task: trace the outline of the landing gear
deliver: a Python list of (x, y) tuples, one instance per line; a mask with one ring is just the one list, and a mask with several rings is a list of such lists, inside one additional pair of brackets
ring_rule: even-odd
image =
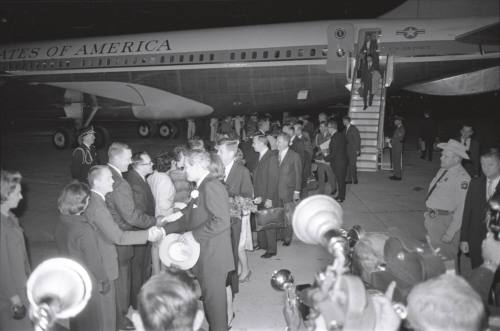
[(52, 136), (52, 142), (54, 146), (58, 149), (65, 149), (74, 146), (74, 145), (76, 141), (76, 131), (65, 127), (60, 127), (62, 128), (57, 128), (53, 135)]
[(140, 137), (145, 138), (147, 138), (151, 136), (152, 134), (152, 126), (147, 122), (141, 122), (137, 127), (137, 131)]
[(172, 139), (176, 137), (178, 133), (178, 129), (176, 125), (173, 123), (161, 122), (158, 126), (158, 135), (162, 138), (166, 139), (170, 138)]

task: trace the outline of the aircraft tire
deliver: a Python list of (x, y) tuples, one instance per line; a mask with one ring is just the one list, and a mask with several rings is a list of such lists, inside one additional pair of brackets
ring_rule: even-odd
[(52, 136), (52, 142), (54, 146), (58, 149), (62, 150), (67, 148), (73, 146), (75, 140), (75, 136), (71, 129), (63, 127), (56, 129)]
[(109, 131), (105, 128), (101, 126), (95, 126), (95, 139), (94, 146), (98, 149), (104, 148), (108, 143), (110, 139)]
[(173, 130), (172, 125), (166, 122), (161, 122), (158, 126), (158, 131), (157, 131), (159, 136), (164, 139), (172, 138), (173, 134)]
[(137, 131), (139, 136), (143, 138), (147, 138), (151, 136), (152, 133), (151, 126), (148, 122), (140, 122), (137, 127)]

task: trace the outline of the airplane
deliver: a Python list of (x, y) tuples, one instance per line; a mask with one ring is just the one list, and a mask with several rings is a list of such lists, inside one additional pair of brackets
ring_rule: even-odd
[[(163, 138), (173, 137), (178, 130), (177, 121), (185, 118), (216, 117), (233, 114), (270, 113), (326, 108), (350, 97), (350, 84), (356, 78), (357, 58), (367, 34), (376, 35), (379, 56), (387, 69), (390, 63), (391, 77), (385, 86), (393, 90), (403, 89), (428, 95), (464, 95), (500, 90), (500, 32), (499, 0), (409, 0), (376, 19), (333, 20), (205, 29), (0, 45), (0, 90), (4, 111), (14, 110), (15, 116), (37, 118), (48, 117), (65, 119), (67, 123), (54, 131), (52, 138), (55, 148), (64, 149), (74, 142), (76, 129), (95, 121), (103, 120), (139, 119), (138, 134), (146, 138), (156, 131)], [(103, 140), (109, 136), (104, 126), (97, 126), (96, 130)], [(26, 92), (23, 98), (12, 99), (22, 88)]]

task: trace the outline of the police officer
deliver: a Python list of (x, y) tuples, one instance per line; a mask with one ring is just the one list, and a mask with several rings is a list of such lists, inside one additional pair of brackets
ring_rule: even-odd
[(391, 147), (392, 145), (391, 155), (394, 173), (393, 176), (389, 177), (392, 180), (402, 180), (402, 162), (403, 142), (406, 134), (405, 129), (403, 125), (403, 117), (396, 115), (394, 121), (396, 127), (394, 131), (393, 136), (391, 140)]
[(78, 137), (78, 140), (80, 144), (73, 152), (72, 156), (71, 171), (72, 178), (77, 180), (81, 182), (87, 183), (87, 178), (89, 170), (92, 166), (100, 164), (100, 161), (96, 150), (94, 145), (95, 137), (95, 132), (93, 126), (89, 126), (89, 127), (82, 129)]
[(441, 168), (431, 182), (426, 200), (427, 211), (424, 215), (425, 219), (425, 227), (430, 238), (432, 244), (435, 248), (439, 248), (442, 255), (448, 259), (456, 259), (458, 251), (461, 223), (466, 195), (470, 180), (470, 176), (461, 164), (462, 159), (468, 159), (466, 147), (455, 140), (451, 139), (446, 143), (442, 143), (438, 144), (438, 148), (442, 149), (441, 162)]

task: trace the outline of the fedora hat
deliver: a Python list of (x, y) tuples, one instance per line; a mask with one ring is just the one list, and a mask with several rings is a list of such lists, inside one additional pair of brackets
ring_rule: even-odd
[(181, 234), (175, 233), (170, 233), (161, 242), (159, 249), (159, 255), (160, 259), (165, 266), (175, 266), (183, 270), (187, 270), (193, 267), (196, 263), (200, 254), (200, 244), (194, 240), (189, 240), (188, 242), (180, 241)]
[(466, 150), (466, 146), (465, 146), (459, 142), (453, 139), (451, 139), (446, 143), (439, 143), (437, 146), (438, 148), (452, 152), (463, 158), (468, 160), (470, 158), (469, 157)]

